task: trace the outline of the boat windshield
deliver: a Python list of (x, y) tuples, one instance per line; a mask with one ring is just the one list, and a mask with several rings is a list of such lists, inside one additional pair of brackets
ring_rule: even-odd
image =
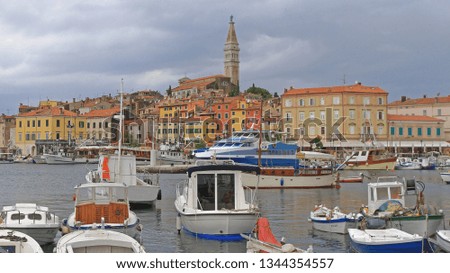
[(76, 198), (77, 203), (86, 202), (104, 203), (107, 202), (122, 202), (126, 200), (126, 193), (124, 188), (100, 187), (93, 187), (91, 188), (83, 188), (78, 191), (77, 196), (77, 200)]

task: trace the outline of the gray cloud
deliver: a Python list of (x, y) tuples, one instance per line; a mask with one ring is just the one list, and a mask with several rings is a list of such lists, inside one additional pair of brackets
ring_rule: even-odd
[(165, 92), (169, 85), (176, 86), (177, 80), (185, 75), (192, 78), (223, 73), (223, 48), (228, 27), (229, 16), (233, 14), (241, 52), (241, 90), (254, 84), (279, 93), (288, 86), (300, 87), (337, 85), (359, 81), (364, 84), (380, 86), (390, 93), (390, 100), (398, 99), (402, 95), (417, 96), (439, 93), (449, 95), (448, 83), (450, 36), (448, 32), (450, 4), (443, 0), (433, 1), (414, 0), (408, 1), (361, 1), (357, 0), (337, 1), (315, 0), (269, 1), (208, 1), (204, 0), (182, 1), (137, 0), (133, 1), (106, 0), (102, 1), (0, 1), (3, 10), (0, 16), (0, 94), (5, 98), (0, 101), (0, 112), (16, 113), (18, 103), (36, 104), (41, 99), (69, 100), (116, 92), (120, 87), (120, 79), (124, 78), (126, 91), (149, 89)]

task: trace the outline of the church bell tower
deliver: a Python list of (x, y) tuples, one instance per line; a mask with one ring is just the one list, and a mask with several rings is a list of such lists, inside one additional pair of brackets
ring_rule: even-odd
[(239, 85), (239, 43), (238, 43), (234, 24), (233, 20), (233, 16), (230, 16), (229, 28), (225, 45), (224, 50), (224, 72), (225, 76), (230, 77), (231, 83), (238, 87)]

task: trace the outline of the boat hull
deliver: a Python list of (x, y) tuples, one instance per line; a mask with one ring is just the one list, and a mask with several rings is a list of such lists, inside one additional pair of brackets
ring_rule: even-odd
[(423, 236), (430, 236), (434, 235), (439, 228), (443, 225), (444, 215), (425, 215), (421, 216), (407, 216), (393, 217), (387, 221), (387, 228), (396, 228), (411, 234), (417, 234)]
[(448, 230), (441, 230), (436, 232), (436, 240), (439, 247), (446, 252), (450, 252), (450, 231)]
[(445, 183), (450, 184), (450, 172), (445, 172), (447, 173), (440, 173), (440, 175), (442, 179)]
[(59, 240), (55, 248), (55, 253), (146, 253), (142, 245), (134, 239), (122, 233), (112, 231), (103, 229), (96, 229), (94, 230), (78, 230), (65, 235)]
[(364, 162), (358, 162), (352, 163), (354, 162), (349, 162), (345, 168), (347, 170), (394, 170), (396, 163), (396, 159), (392, 159), (390, 160), (385, 160), (378, 162), (368, 162), (370, 161)]
[(395, 229), (375, 230), (369, 230), (349, 229), (349, 234), (351, 246), (356, 252), (365, 253), (423, 253), (423, 237), (416, 235), (412, 235)]
[(356, 228), (357, 224), (357, 222), (356, 221), (352, 221), (349, 219), (344, 218), (340, 219), (330, 219), (332, 220), (320, 219), (312, 217), (310, 217), (314, 229), (321, 231), (336, 233), (343, 234), (347, 234), (348, 232), (348, 228)]
[(56, 236), (59, 230), (60, 225), (58, 223), (51, 226), (43, 227), (24, 228), (16, 225), (12, 225), (8, 226), (8, 229), (12, 229), (23, 233), (28, 235), (37, 241), (39, 245), (42, 245), (54, 243), (54, 239)]
[(243, 239), (240, 234), (249, 234), (255, 226), (258, 217), (257, 213), (251, 212), (232, 212), (228, 213), (216, 212), (207, 212), (192, 214), (184, 214), (179, 212), (182, 228), (195, 236), (206, 239), (225, 240), (241, 240)]
[(130, 211), (130, 216), (126, 223), (107, 223), (103, 224), (99, 223), (87, 224), (83, 225), (83, 224), (79, 225), (75, 223), (75, 214), (73, 213), (70, 215), (66, 223), (71, 232), (78, 230), (101, 229), (110, 230), (120, 232), (125, 234), (139, 241), (140, 241), (140, 234), (142, 227), (140, 226), (139, 219), (135, 214)]
[(334, 175), (328, 175), (301, 176), (287, 176), (265, 175), (260, 175), (258, 181), (258, 177), (253, 176), (249, 175), (243, 175), (243, 186), (254, 189), (255, 188), (263, 189), (280, 188), (331, 188), (335, 186), (335, 179)]

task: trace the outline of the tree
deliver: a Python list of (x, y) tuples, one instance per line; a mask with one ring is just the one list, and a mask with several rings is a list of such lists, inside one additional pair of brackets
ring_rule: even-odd
[(252, 87), (248, 88), (245, 92), (246, 93), (250, 93), (259, 95), (264, 99), (272, 98), (272, 94), (266, 89), (254, 86), (256, 85), (254, 84), (253, 83)]
[(275, 92), (273, 96), (274, 98), (278, 98), (279, 96), (277, 92)]
[(169, 87), (166, 91), (168, 97), (170, 97), (172, 94), (172, 89), (170, 84)]

